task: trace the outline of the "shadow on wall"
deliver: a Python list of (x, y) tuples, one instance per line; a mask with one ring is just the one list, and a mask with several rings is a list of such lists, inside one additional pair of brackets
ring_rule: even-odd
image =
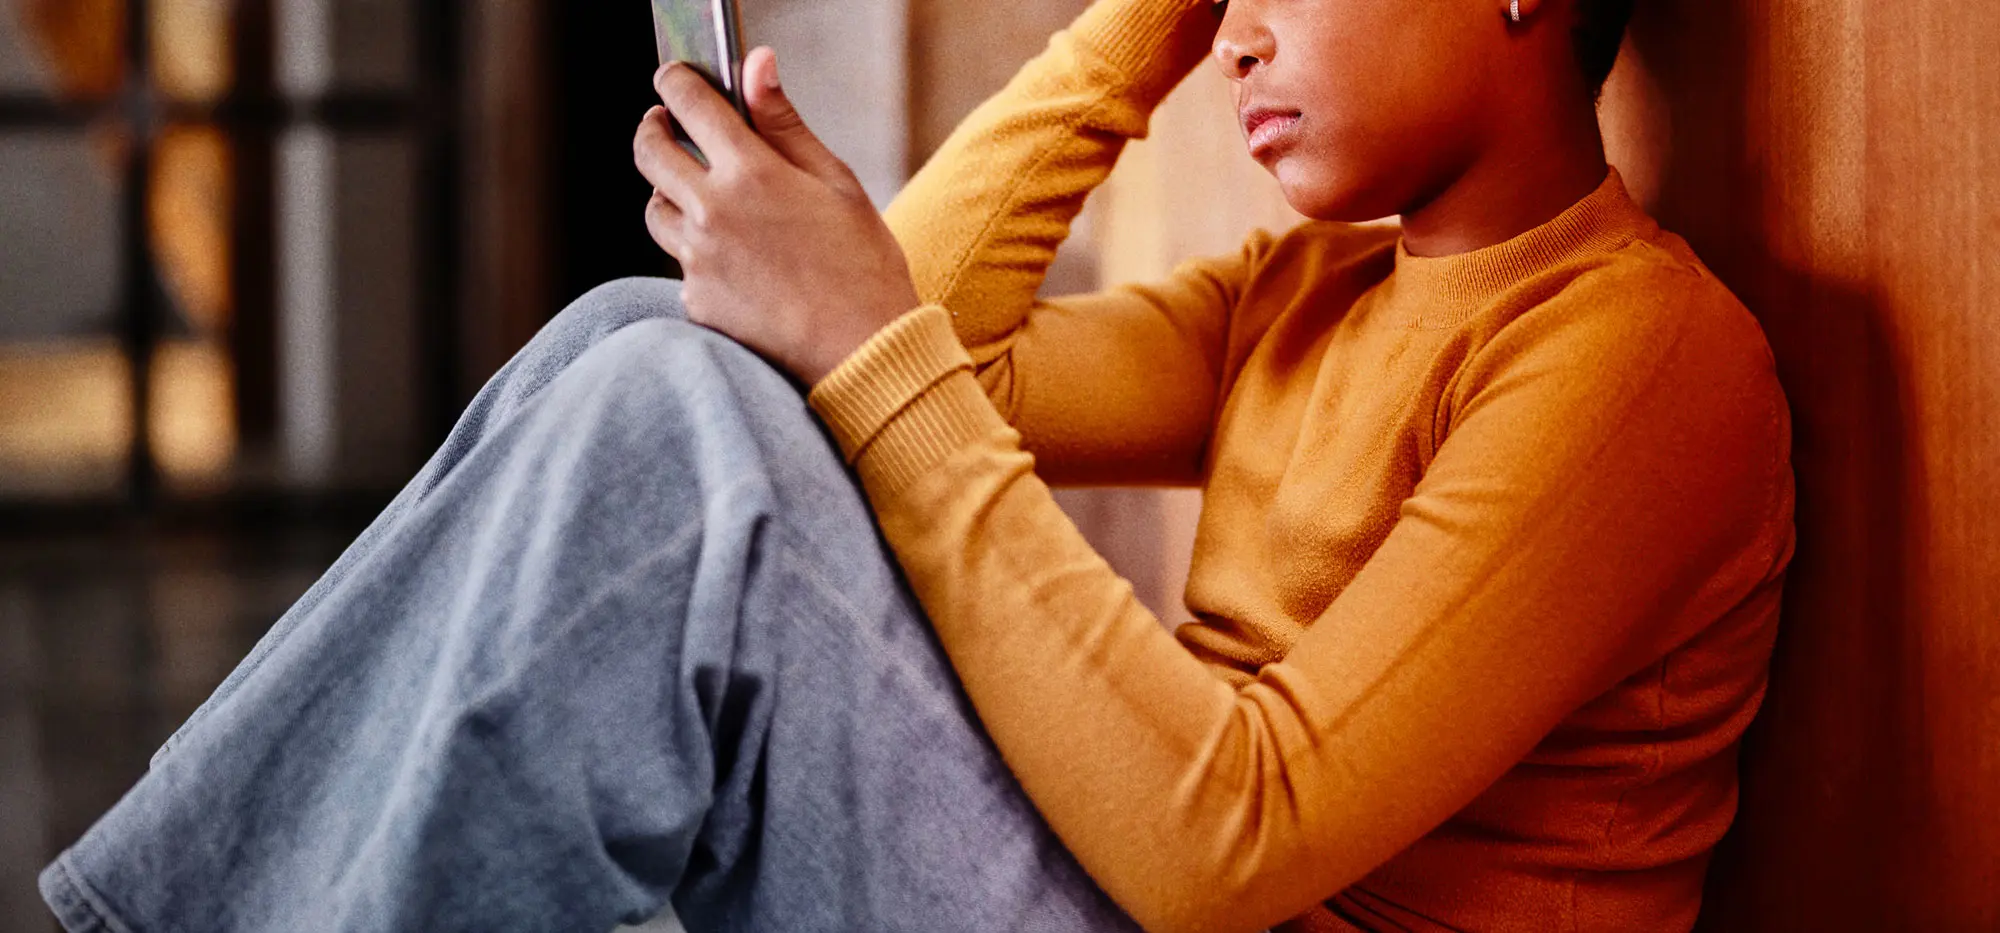
[(1681, 0), (1640, 6), (1626, 58), (1606, 98), (1606, 121), (1616, 160), (1664, 226), (1681, 234), (1761, 319), (1773, 348), (1794, 415), (1799, 534), (1769, 695), (1744, 745), (1741, 812), (1710, 870), (1702, 930), (1901, 929), (1921, 916), (1910, 881), (1927, 868), (1919, 845), (1939, 816), (1926, 805), (1923, 742), (1910, 724), (1921, 719), (1923, 655), (1914, 578), (1923, 545), (1907, 516), (1922, 513), (1923, 474), (1910, 442), (1910, 363), (1869, 274), (1859, 192), (1859, 158), (1827, 141), (1866, 136), (1849, 98), (1858, 96), (1860, 76), (1834, 73), (1816, 97), (1785, 85), (1828, 77), (1773, 76), (1805, 56), (1778, 62), (1773, 33), (1786, 27), (1773, 2)]

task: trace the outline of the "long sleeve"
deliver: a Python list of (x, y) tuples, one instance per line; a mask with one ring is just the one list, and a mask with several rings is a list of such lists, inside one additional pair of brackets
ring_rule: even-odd
[(1101, 0), (1064, 31), (1001, 92), (969, 116), (889, 208), (885, 217), (905, 248), (921, 296), (950, 310), (957, 335), (973, 356), (981, 383), (1001, 413), (1022, 434), (1053, 481), (1191, 484), (1196, 481), (1218, 398), (1230, 312), (1266, 238), (1259, 238), (1234, 255), (1185, 264), (1166, 281), (1051, 302), (1036, 299), (1048, 268), (1089, 193), (1106, 179), (1128, 141), (1144, 136), (1152, 110), (1207, 53), (1220, 17), (1215, 0)]
[(1686, 279), (1651, 278), (1571, 288), (1504, 329), (1452, 377), (1447, 433), (1385, 542), (1285, 657), (1240, 689), (1221, 681), (1170, 637), (1060, 513), (1015, 432), (996, 413), (938, 307), (908, 315), (815, 389), (813, 401), (856, 464), (882, 524), (986, 726), (1033, 800), (1093, 877), (1149, 930), (1263, 930), (1340, 891), (1459, 811), (1523, 757), (1566, 715), (1689, 636), (1687, 619), (1712, 619), (1768, 578), (1784, 559), (1774, 528), (1787, 527), (1782, 399), (1755, 323)]

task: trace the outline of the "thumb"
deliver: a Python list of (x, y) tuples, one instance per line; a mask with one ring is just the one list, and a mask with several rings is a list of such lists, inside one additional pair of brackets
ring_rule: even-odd
[(776, 150), (795, 165), (826, 182), (846, 186), (858, 187), (851, 170), (811, 131), (786, 94), (779, 79), (775, 52), (767, 47), (759, 47), (746, 56), (743, 74), (747, 105), (757, 131)]

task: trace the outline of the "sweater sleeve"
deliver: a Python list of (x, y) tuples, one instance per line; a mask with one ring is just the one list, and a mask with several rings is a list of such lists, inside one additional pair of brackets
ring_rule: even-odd
[(1469, 364), (1451, 402), (1450, 429), (1384, 545), (1285, 658), (1239, 689), (1220, 680), (1175, 642), (1064, 517), (1014, 432), (994, 410), (939, 306), (908, 314), (816, 388), (811, 399), (857, 467), (883, 528), (991, 736), (1039, 809), (1093, 877), (1148, 930), (1262, 930), (1333, 896), (1457, 812), (1523, 757), (1570, 712), (1692, 634), (1672, 631), (1675, 620), (1717, 615), (1774, 572), (1784, 471), (1783, 402), (1754, 322), (1687, 306), (1682, 282), (1653, 282), (1638, 290), (1575, 288), (1509, 326)]
[(1099, 0), (997, 95), (969, 116), (889, 208), (885, 217), (906, 251), (920, 295), (946, 308), (987, 395), (1040, 459), (1046, 476), (1057, 482), (1196, 483), (1218, 396), (1229, 317), (1261, 239), (1238, 254), (1184, 265), (1164, 282), (1046, 303), (1036, 298), (1046, 273), (1088, 195), (1108, 176), (1128, 141), (1144, 136), (1152, 111), (1207, 53), (1220, 18), (1215, 0)]

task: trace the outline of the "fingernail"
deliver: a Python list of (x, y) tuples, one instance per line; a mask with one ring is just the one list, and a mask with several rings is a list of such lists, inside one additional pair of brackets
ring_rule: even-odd
[(781, 90), (781, 81), (779, 76), (777, 63), (774, 55), (767, 77), (766, 84), (768, 89), (774, 91)]

